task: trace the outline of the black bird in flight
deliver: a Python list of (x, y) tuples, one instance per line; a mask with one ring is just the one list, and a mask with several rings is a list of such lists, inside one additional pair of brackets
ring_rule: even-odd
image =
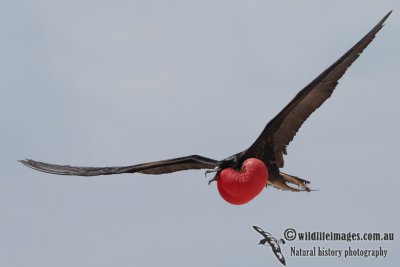
[(265, 237), (259, 241), (259, 245), (265, 245), (267, 242), (270, 247), (271, 245), (272, 250), (279, 261), (284, 265), (286, 265), (285, 259), (281, 251), (279, 244), (285, 244), (285, 241), (282, 239), (278, 240), (272, 236), (269, 232), (265, 232), (264, 230), (259, 227), (255, 226), (252, 227), (259, 233)]
[(247, 149), (222, 160), (217, 160), (197, 155), (193, 155), (165, 160), (120, 167), (76, 167), (68, 165), (56, 165), (27, 159), (20, 162), (33, 169), (44, 172), (61, 175), (91, 176), (129, 173), (162, 174), (191, 169), (208, 169), (208, 172), (217, 172), (213, 180), (217, 180), (221, 172), (228, 168), (239, 171), (246, 160), (255, 158), (262, 161), (268, 169), (268, 184), (280, 189), (296, 192), (301, 191), (310, 191), (307, 185), (308, 181), (279, 171), (284, 165), (283, 155), (286, 155), (286, 148), (292, 140), (301, 126), (307, 118), (331, 96), (340, 79), (351, 65), (375, 37), (392, 11), (390, 11), (381, 21), (357, 43), (341, 57), (324, 71), (294, 97), (265, 127), (262, 132), (252, 145)]

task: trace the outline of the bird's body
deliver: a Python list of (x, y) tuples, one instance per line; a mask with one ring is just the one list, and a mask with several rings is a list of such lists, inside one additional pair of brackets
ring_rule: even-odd
[[(195, 155), (122, 167), (75, 167), (67, 165), (55, 165), (27, 159), (20, 161), (25, 165), (39, 171), (61, 175), (93, 176), (126, 173), (161, 174), (191, 169), (201, 169), (216, 170), (215, 180), (224, 180), (230, 182), (242, 183), (243, 171), (243, 164), (248, 160), (261, 161), (266, 169), (265, 183), (280, 189), (292, 191), (310, 191), (307, 185), (310, 182), (279, 171), (284, 165), (283, 155), (286, 155), (286, 148), (293, 139), (299, 129), (306, 119), (331, 96), (340, 78), (374, 38), (391, 12), (389, 12), (378, 24), (347, 52), (303, 89), (267, 124), (260, 135), (248, 149), (221, 160), (216, 160), (201, 156)], [(259, 193), (260, 183), (253, 183), (258, 185), (253, 191)], [(258, 168), (261, 174), (265, 172), (262, 168)], [(225, 169), (231, 169), (233, 172), (224, 172)], [(221, 175), (226, 175), (224, 179), (219, 179)], [(220, 182), (223, 188), (226, 182)], [(245, 199), (252, 199), (248, 195)], [(243, 201), (239, 201), (241, 205)]]

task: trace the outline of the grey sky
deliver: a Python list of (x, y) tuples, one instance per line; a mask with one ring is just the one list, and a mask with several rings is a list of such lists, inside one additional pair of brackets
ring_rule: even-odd
[[(399, 171), (399, 89), (400, 1), (393, 1), (49, 1), (2, 1), (0, 5), (0, 84), (1, 159), (0, 194), (0, 266), (280, 266), (269, 249), (257, 246), (260, 236), (250, 227), (255, 224), (279, 237), (287, 226), (307, 231), (400, 232), (398, 205)], [(89, 178), (58, 176), (35, 172), (18, 164), (17, 159), (29, 158), (55, 163), (88, 166), (125, 165), (194, 154), (220, 159), (246, 148), (254, 141), (266, 123), (301, 89), (360, 39), (392, 8), (393, 14), (377, 37), (341, 80), (331, 99), (309, 118), (288, 148), (284, 171), (312, 181), (311, 187), (320, 191), (297, 194), (268, 189), (249, 204), (237, 207), (225, 203), (218, 194), (215, 184), (209, 187), (203, 171), (189, 171), (160, 176), (129, 175)], [(332, 243), (316, 242), (310, 245), (323, 245), (345, 249), (349, 245), (362, 248), (381, 246), (389, 250), (387, 259), (294, 258), (289, 256), (290, 243), (282, 247), (288, 266), (336, 265), (394, 266), (400, 263), (398, 242)]]

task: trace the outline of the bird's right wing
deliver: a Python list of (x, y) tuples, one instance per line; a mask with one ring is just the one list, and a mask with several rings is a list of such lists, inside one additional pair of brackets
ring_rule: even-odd
[(284, 265), (286, 265), (285, 259), (281, 251), (280, 247), (278, 243), (274, 243), (276, 244), (271, 244), (272, 249), (275, 255), (280, 262)]
[(383, 26), (385, 21), (391, 13), (391, 10), (383, 19), (356, 44), (334, 63), (297, 94), (293, 100), (277, 115), (268, 123), (261, 134), (256, 140), (243, 154), (244, 159), (253, 157), (261, 159), (265, 162), (274, 163), (277, 167), (282, 168), (284, 164), (283, 155), (286, 154), (286, 148), (296, 134), (299, 129), (308, 117), (330, 97), (339, 81), (346, 71), (372, 41)]
[(133, 173), (137, 172), (147, 174), (161, 174), (192, 169), (212, 169), (216, 167), (219, 161), (197, 155), (189, 156), (165, 160), (140, 164), (121, 167), (79, 167), (67, 165), (58, 165), (41, 162), (28, 159), (19, 161), (23, 164), (35, 170), (48, 173), (60, 175), (91, 176), (106, 175), (128, 173)]

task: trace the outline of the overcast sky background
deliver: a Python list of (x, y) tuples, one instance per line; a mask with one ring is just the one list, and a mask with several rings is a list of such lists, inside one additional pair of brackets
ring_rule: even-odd
[[(0, 2), (0, 116), (1, 128), (0, 151), (1, 168), (0, 185), (0, 266), (232, 266), (280, 266), (269, 248), (256, 246), (261, 236), (250, 227), (257, 224), (277, 237), (282, 237), (284, 228), (292, 227), (299, 231), (390, 232), (400, 233), (399, 198), (399, 144), (400, 5), (399, 1), (165, 1), (30, 1), (8, 0)], [(88, 166), (118, 166), (195, 154), (221, 159), (246, 148), (253, 142), (267, 122), (302, 88), (358, 41), (391, 9), (395, 9), (381, 32), (341, 80), (331, 99), (307, 120), (288, 149), (284, 171), (312, 181), (311, 187), (320, 190), (310, 193), (292, 193), (268, 189), (247, 205), (233, 207), (221, 199), (214, 183), (209, 187), (203, 171), (188, 171), (160, 176), (150, 176), (138, 174), (90, 178), (59, 176), (36, 172), (21, 165), (17, 159), (29, 158), (54, 163)], [(399, 243), (395, 242), (291, 242), (281, 247), (289, 266), (336, 265), (393, 266), (400, 264)], [(315, 245), (330, 248), (382, 248), (390, 250), (386, 259), (370, 259), (302, 258), (290, 257), (290, 246), (307, 248)]]

